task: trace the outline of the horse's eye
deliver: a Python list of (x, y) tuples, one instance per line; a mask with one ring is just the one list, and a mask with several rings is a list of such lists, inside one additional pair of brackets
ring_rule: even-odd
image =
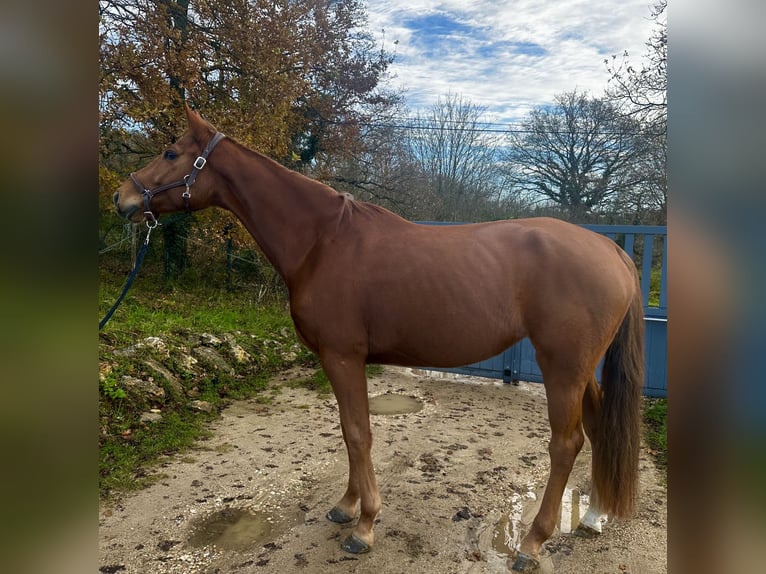
[(174, 151), (170, 150), (166, 150), (164, 154), (164, 159), (171, 160), (177, 159), (177, 155)]

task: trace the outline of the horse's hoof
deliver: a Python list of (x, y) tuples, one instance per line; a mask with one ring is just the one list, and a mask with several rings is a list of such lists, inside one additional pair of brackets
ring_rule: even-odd
[(580, 523), (577, 527), (574, 532), (575, 535), (584, 538), (594, 538), (602, 534), (597, 530), (584, 524)]
[(371, 548), (369, 544), (352, 534), (351, 534), (342, 542), (341, 547), (345, 551), (352, 554), (361, 554), (369, 552)]
[(327, 513), (326, 518), (331, 521), (340, 524), (346, 524), (352, 521), (353, 518), (337, 507), (334, 507)]
[(516, 572), (531, 573), (537, 571), (539, 568), (539, 561), (531, 556), (523, 553), (519, 553), (512, 567), (512, 571)]

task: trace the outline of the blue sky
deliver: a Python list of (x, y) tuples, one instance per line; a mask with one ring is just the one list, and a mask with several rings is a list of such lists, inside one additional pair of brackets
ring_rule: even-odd
[(390, 69), (393, 75), (390, 86), (405, 89), (408, 104), (413, 112), (430, 107), (438, 97), (453, 93), (487, 109), (487, 120), (502, 123), (517, 121), (534, 107), (550, 103), (556, 93), (578, 89), (600, 96), (608, 78), (603, 59), (628, 51), (632, 62), (638, 65), (645, 52), (645, 43), (652, 34), (652, 23), (649, 17), (652, 0), (367, 0), (370, 31), (384, 42), (385, 49), (396, 52), (396, 60)]

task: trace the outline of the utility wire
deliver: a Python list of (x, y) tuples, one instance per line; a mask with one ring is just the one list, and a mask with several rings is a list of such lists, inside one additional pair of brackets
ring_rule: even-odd
[[(381, 129), (396, 129), (412, 131), (435, 131), (508, 134), (536, 134), (565, 135), (572, 134), (571, 130), (532, 129), (524, 127), (519, 124), (507, 124), (487, 122), (475, 122), (471, 126), (460, 120), (425, 120), (409, 118), (393, 119), (391, 123), (335, 120), (321, 120), (322, 123), (343, 126), (352, 126)], [(665, 132), (636, 131), (611, 131), (596, 131), (596, 135), (616, 136), (623, 135), (639, 135), (656, 136), (665, 135)], [(583, 133), (593, 136), (594, 132), (584, 129)]]

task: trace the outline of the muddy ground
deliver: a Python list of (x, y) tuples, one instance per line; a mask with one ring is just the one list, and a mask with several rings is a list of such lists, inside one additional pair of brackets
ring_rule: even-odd
[[(376, 525), (376, 546), (370, 554), (352, 557), (338, 547), (350, 529), (327, 521), (324, 516), (342, 494), (346, 483), (347, 462), (334, 398), (285, 384), (310, 373), (288, 372), (271, 382), (282, 391), (267, 406), (252, 400), (233, 403), (215, 424), (213, 435), (196, 449), (167, 459), (156, 468), (161, 478), (151, 487), (100, 507), (100, 572), (133, 574), (316, 573), (499, 573), (509, 571), (508, 556), (533, 518), (550, 467), (546, 448), (549, 436), (543, 387), (535, 384), (505, 385), (497, 381), (445, 378), (439, 375), (390, 367), (369, 381), (369, 396), (397, 393), (420, 400), (424, 407), (416, 413), (372, 416), (375, 464), (384, 504)], [(587, 440), (570, 479), (558, 529), (544, 547), (541, 572), (658, 574), (666, 572), (667, 491), (646, 449), (641, 454), (641, 495), (635, 519), (607, 524), (601, 537), (586, 540), (569, 532), (588, 504), (590, 452)]]

